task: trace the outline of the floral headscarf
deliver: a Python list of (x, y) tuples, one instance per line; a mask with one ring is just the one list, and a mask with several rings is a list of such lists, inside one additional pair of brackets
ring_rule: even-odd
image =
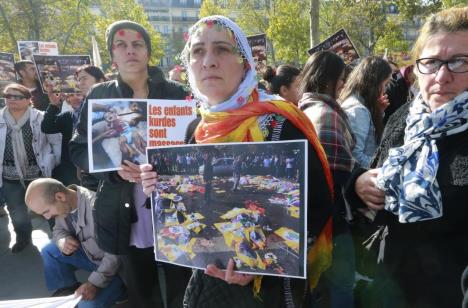
[[(257, 86), (257, 74), (255, 68), (255, 64), (249, 44), (245, 35), (238, 25), (228, 18), (223, 16), (215, 15), (203, 18), (189, 29), (186, 45), (182, 53), (182, 57), (183, 63), (187, 70), (189, 83), (195, 98), (201, 102), (201, 106), (209, 111), (216, 112), (229, 110), (238, 108), (246, 103), (248, 98)], [(200, 30), (206, 27), (213, 28), (219, 31), (228, 30), (229, 35), (233, 35), (240, 58), (243, 62), (247, 62), (247, 70), (244, 78), (237, 90), (229, 99), (214, 106), (207, 105), (208, 98), (200, 92), (196, 85), (194, 74), (190, 67), (190, 59), (191, 37)]]

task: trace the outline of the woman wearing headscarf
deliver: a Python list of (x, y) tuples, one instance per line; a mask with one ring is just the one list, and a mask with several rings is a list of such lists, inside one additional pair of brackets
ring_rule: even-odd
[(420, 90), (414, 101), (401, 107), (389, 120), (372, 166), (379, 167), (363, 173), (353, 181), (348, 196), (349, 203), (369, 208), (378, 212), (375, 222), (376, 226), (383, 226), (380, 233), (375, 235), (378, 262), (383, 263), (373, 283), (375, 292), (367, 292), (369, 307), (459, 307), (462, 301), (460, 289), (460, 277), (468, 262), (468, 205), (468, 116), (468, 7), (448, 9), (431, 16), (423, 26), (413, 49), (413, 58), (415, 62), (415, 71)]
[[(230, 259), (226, 271), (209, 264), (205, 271), (195, 270), (186, 291), (184, 303), (185, 307), (299, 307), (310, 294), (310, 288), (315, 286), (321, 273), (329, 265), (331, 258), (331, 223), (333, 183), (325, 154), (315, 134), (314, 128), (306, 116), (291, 103), (257, 90), (256, 72), (251, 50), (245, 35), (235, 23), (223, 16), (208, 16), (199, 21), (189, 30), (189, 37), (183, 53), (183, 57), (194, 96), (201, 104), (201, 118), (189, 125), (186, 138), (188, 143), (203, 143), (267, 141), (305, 139), (309, 140), (308, 218), (308, 280), (265, 277), (234, 273), (234, 262)], [(144, 192), (148, 194), (155, 190), (156, 173), (151, 171), (151, 165), (143, 165), (141, 174)]]

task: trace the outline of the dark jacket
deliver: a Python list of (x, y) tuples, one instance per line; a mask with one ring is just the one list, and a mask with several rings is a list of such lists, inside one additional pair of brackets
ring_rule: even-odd
[[(301, 303), (307, 308), (308, 292), (308, 281), (301, 279), (286, 279), (270, 276), (263, 276), (260, 294), (260, 299), (253, 296), (252, 282), (246, 286), (241, 286), (233, 284), (228, 284), (222, 280), (208, 276), (200, 270), (195, 270), (187, 288), (183, 307), (191, 308), (230, 307), (234, 308), (277, 307), (286, 307), (286, 303), (290, 298), (298, 308)], [(332, 202), (322, 166), (313, 147), (309, 143), (308, 150), (308, 207), (307, 218), (309, 239), (313, 240), (320, 232), (333, 211)], [(264, 124), (269, 131), (265, 141), (292, 140), (307, 139), (304, 134), (289, 121), (279, 115), (272, 115), (271, 117), (267, 117)], [(196, 143), (193, 134), (200, 119), (196, 119), (189, 125), (186, 136), (186, 143)]]
[[(468, 130), (460, 133), (442, 138), (436, 141), (439, 152), (439, 165), (436, 177), (442, 194), (443, 214), (441, 218), (413, 223), (399, 223), (397, 216), (385, 210), (379, 211), (374, 224), (377, 226), (384, 225), (388, 226), (388, 234), (385, 240), (384, 263), (377, 276), (377, 282), (374, 294), (369, 293), (369, 301), (376, 300), (375, 304), (380, 303), (384, 299), (393, 307), (459, 307), (462, 300), (462, 294), (460, 290), (460, 278), (463, 271), (468, 262), (468, 229), (466, 225), (468, 217), (468, 208), (465, 203), (468, 198)], [(409, 104), (405, 104), (391, 116), (385, 130), (373, 165), (380, 168), (388, 155), (389, 149), (403, 144), (404, 133)], [(353, 205), (364, 206), (353, 190), (354, 182), (352, 182), (347, 192), (348, 201)], [(355, 178), (365, 170), (360, 170), (354, 173)]]
[(50, 104), (45, 111), (43, 120), (41, 124), (41, 131), (47, 134), (58, 133), (62, 133), (62, 144), (61, 161), (60, 165), (55, 168), (53, 172), (53, 177), (58, 179), (65, 185), (78, 184), (77, 172), (76, 168), (71, 161), (68, 148), (68, 144), (72, 136), (73, 128), (73, 120), (72, 111), (60, 112), (60, 107)]
[[(137, 218), (133, 202), (133, 184), (124, 180), (115, 172), (104, 172), (92, 174), (101, 180), (96, 196), (95, 209), (95, 220), (98, 238), (98, 244), (104, 251), (114, 254), (126, 254), (128, 251), (131, 227), (131, 223), (136, 222)], [(99, 84), (93, 87), (89, 93), (83, 105), (76, 131), (69, 145), (71, 161), (85, 171), (89, 171), (88, 159), (87, 130), (88, 119), (87, 115), (89, 99), (120, 98), (133, 98), (133, 92), (131, 88), (121, 80), (120, 75), (117, 80), (110, 81)], [(159, 73), (151, 74), (148, 80), (149, 93), (148, 98), (153, 99), (184, 99), (187, 95), (180, 84), (166, 80)]]

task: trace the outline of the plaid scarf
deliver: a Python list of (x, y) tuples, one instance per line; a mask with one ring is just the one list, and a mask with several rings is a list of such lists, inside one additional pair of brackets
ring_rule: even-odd
[(420, 95), (415, 100), (410, 107), (405, 134), (403, 146), (391, 149), (388, 157), (381, 168), (377, 178), (377, 187), (386, 191), (385, 204), (385, 209), (399, 216), (399, 222), (406, 223), (435, 219), (443, 216), (442, 197), (436, 177), (439, 164), (439, 155), (436, 141), (445, 137), (462, 132), (468, 129), (468, 91), (465, 91), (449, 102), (432, 111)]

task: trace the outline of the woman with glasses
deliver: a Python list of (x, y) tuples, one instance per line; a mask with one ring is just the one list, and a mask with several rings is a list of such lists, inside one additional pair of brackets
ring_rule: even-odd
[(61, 134), (50, 135), (42, 133), (40, 128), (43, 117), (43, 112), (31, 107), (31, 94), (28, 88), (15, 83), (7, 86), (3, 93), (6, 100), (6, 107), (0, 110), (0, 182), (16, 235), (16, 242), (12, 248), (13, 254), (22, 251), (31, 241), (32, 226), (24, 200), (25, 190), (31, 181), (38, 178), (51, 176), (53, 168), (59, 164), (61, 151)]
[(375, 235), (378, 250), (378, 260), (383, 264), (374, 282), (374, 292), (368, 292), (374, 301), (368, 298), (369, 306), (392, 307), (459, 307), (462, 301), (462, 293), (460, 289), (460, 278), (468, 260), (468, 202), (468, 7), (448, 9), (430, 17), (424, 25), (414, 47), (415, 72), (420, 89), (419, 95), (410, 103), (403, 106), (389, 119), (373, 166), (378, 168), (363, 173), (354, 181), (354, 190), (349, 191), (348, 200), (378, 212), (374, 223), (382, 228)]
[[(62, 155), (60, 165), (55, 168), (53, 174), (53, 178), (57, 179), (65, 185), (79, 184), (79, 177), (86, 180), (82, 185), (92, 190), (96, 190), (97, 186), (97, 181), (89, 181), (89, 175), (83, 176), (78, 176), (77, 169), (71, 161), (68, 149), (68, 144), (78, 121), (80, 109), (85, 95), (94, 84), (106, 81), (104, 74), (98, 67), (87, 65), (77, 68), (76, 75), (80, 92), (74, 93), (62, 93), (61, 95), (53, 93), (51, 85), (48, 88), (48, 94), (50, 103), (45, 112), (41, 127), (43, 133), (61, 133), (63, 137), (62, 142)], [(61, 112), (62, 99), (65, 99), (73, 110)]]

